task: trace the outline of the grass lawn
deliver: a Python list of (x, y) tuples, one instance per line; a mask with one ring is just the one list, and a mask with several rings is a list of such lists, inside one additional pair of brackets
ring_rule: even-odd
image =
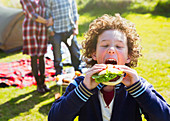
[[(134, 12), (127, 12), (128, 8), (126, 6), (123, 10), (119, 7), (125, 5), (120, 3), (118, 9), (113, 8), (105, 9), (104, 8), (98, 9), (98, 6), (102, 5), (96, 2), (96, 7), (90, 8), (87, 3), (83, 6), (79, 6), (79, 15), (80, 13), (79, 22), (79, 29), (78, 42), (80, 43), (84, 39), (83, 34), (87, 31), (89, 23), (94, 19), (106, 13), (114, 15), (114, 13), (120, 11), (121, 15), (136, 24), (137, 31), (142, 39), (141, 43), (143, 47), (142, 53), (144, 55), (140, 58), (138, 66), (136, 69), (139, 75), (143, 77), (148, 80), (148, 82), (152, 83), (155, 88), (166, 100), (170, 105), (170, 53), (169, 55), (170, 49), (170, 18), (159, 14), (154, 14)], [(53, 91), (42, 95), (36, 92), (36, 86), (26, 87), (22, 89), (19, 89), (15, 87), (0, 88), (0, 121), (46, 121), (51, 106), (54, 101), (54, 94), (60, 91), (59, 89), (54, 81), (52, 81), (47, 83)], [(19, 52), (7, 54), (0, 51), (0, 62), (9, 62), (17, 60), (23, 58), (28, 58), (30, 57)]]

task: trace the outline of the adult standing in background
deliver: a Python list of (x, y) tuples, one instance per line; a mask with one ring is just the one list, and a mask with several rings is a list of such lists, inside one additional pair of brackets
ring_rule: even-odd
[(65, 43), (69, 50), (70, 51), (72, 64), (76, 72), (77, 71), (81, 71), (81, 69), (79, 67), (81, 61), (80, 60), (80, 50), (78, 46), (76, 35), (78, 34), (78, 24), (77, 19), (78, 21), (78, 15), (76, 1), (74, 0), (46, 0), (47, 4), (46, 6), (47, 10), (46, 12), (46, 16), (48, 19), (51, 15), (52, 16), (54, 24), (48, 28), (49, 32), (52, 37), (53, 53), (54, 57), (54, 66), (56, 70), (56, 74), (54, 75), (62, 74), (63, 66), (62, 61), (61, 63), (62, 58), (61, 51), (61, 43), (62, 41)]
[[(24, 40), (23, 47), (23, 54), (27, 54), (31, 56), (31, 64), (33, 76), (34, 76), (37, 83), (37, 91), (40, 93), (44, 93), (51, 90), (45, 85), (45, 68), (44, 55), (47, 51), (47, 31), (46, 26), (52, 25), (52, 18), (51, 18), (48, 20), (45, 19), (45, 5), (44, 0), (20, 0), (25, 16), (22, 27), (23, 35), (23, 42)], [(38, 74), (40, 71), (40, 77), (39, 74)], [(38, 59), (38, 63), (37, 61)]]

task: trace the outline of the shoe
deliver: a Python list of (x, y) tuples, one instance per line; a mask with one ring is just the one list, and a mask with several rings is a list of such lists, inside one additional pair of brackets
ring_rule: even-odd
[(50, 92), (51, 91), (49, 87), (47, 87), (44, 83), (43, 88), (46, 92)]
[(42, 85), (37, 85), (37, 91), (42, 94), (44, 94), (46, 92)]

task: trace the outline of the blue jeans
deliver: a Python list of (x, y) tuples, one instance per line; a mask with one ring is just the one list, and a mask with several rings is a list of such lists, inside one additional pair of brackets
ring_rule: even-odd
[(80, 49), (79, 49), (76, 36), (73, 37), (72, 41), (71, 46), (68, 45), (67, 40), (73, 33), (72, 29), (71, 31), (62, 33), (55, 33), (55, 35), (54, 35), (51, 43), (52, 43), (53, 48), (54, 62), (54, 66), (56, 70), (56, 75), (59, 74), (61, 74), (63, 67), (63, 65), (61, 61), (62, 60), (61, 49), (61, 42), (64, 42), (68, 48), (69, 51), (71, 56), (71, 60), (72, 64), (76, 71), (80, 71), (79, 66), (81, 61), (80, 58)]

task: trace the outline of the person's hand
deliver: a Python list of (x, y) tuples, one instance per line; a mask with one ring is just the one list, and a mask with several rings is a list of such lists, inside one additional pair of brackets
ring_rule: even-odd
[(83, 82), (86, 87), (91, 90), (95, 88), (96, 88), (99, 83), (98, 83), (94, 81), (96, 80), (92, 79), (92, 75), (95, 75), (93, 74), (98, 73), (103, 70), (106, 69), (106, 65), (104, 64), (96, 64), (86, 72), (85, 77)]
[(50, 31), (50, 36), (54, 36), (55, 34), (55, 32), (53, 30), (51, 33)]
[(138, 74), (137, 74), (136, 70), (130, 68), (130, 67), (123, 65), (115, 65), (116, 68), (121, 68), (119, 69), (123, 70), (124, 73), (126, 73), (126, 75), (122, 81), (123, 84), (128, 87), (129, 86), (130, 86), (139, 80)]
[(73, 35), (78, 35), (79, 31), (77, 26), (76, 28), (73, 29)]
[(53, 25), (53, 20), (51, 16), (47, 21), (46, 27), (47, 26), (48, 27)]

